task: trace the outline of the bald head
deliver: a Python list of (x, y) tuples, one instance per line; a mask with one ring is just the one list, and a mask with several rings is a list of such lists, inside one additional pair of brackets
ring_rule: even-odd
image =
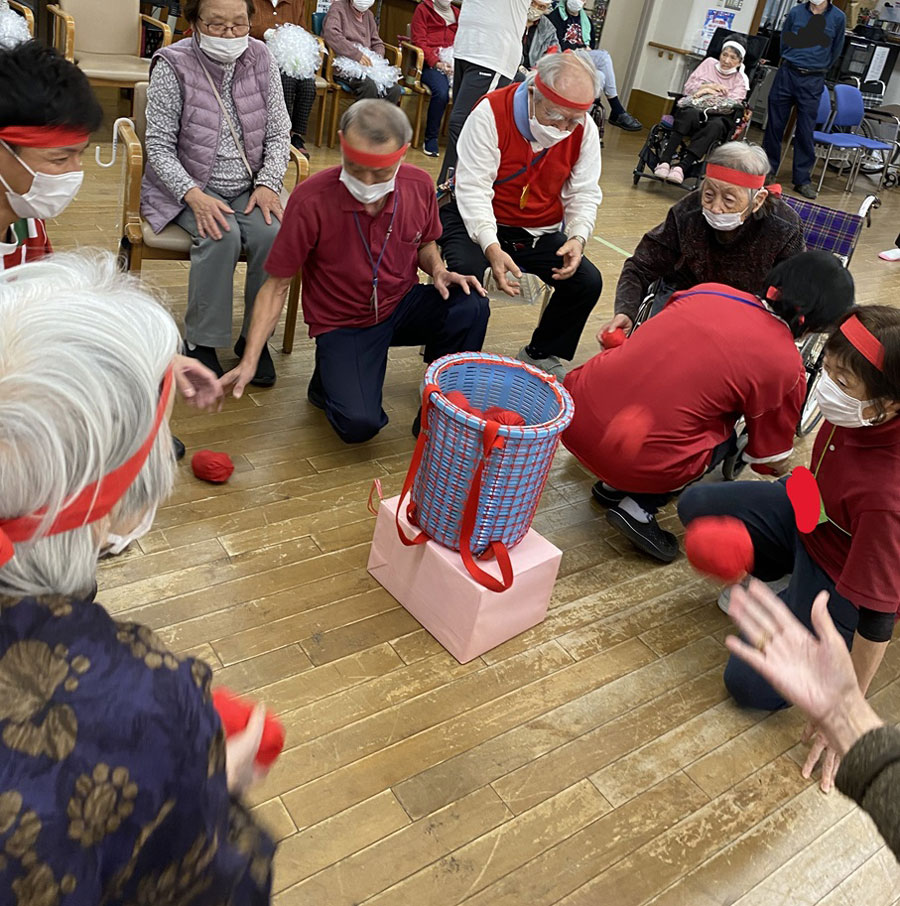
[(538, 61), (536, 71), (542, 82), (558, 94), (578, 104), (591, 104), (598, 94), (600, 89), (599, 75), (589, 54), (583, 50), (574, 52), (547, 54)]

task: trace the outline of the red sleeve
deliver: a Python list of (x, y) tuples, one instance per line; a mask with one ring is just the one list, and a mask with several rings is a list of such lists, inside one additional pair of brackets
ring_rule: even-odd
[(900, 607), (900, 583), (896, 568), (897, 559), (900, 554), (900, 513), (892, 511), (866, 511), (851, 525), (852, 537), (849, 553), (835, 589), (858, 607), (864, 607), (883, 613), (896, 613)]
[(792, 450), (796, 426), (806, 395), (806, 372), (802, 370), (796, 374), (796, 380), (780, 400), (772, 398), (772, 394), (767, 386), (754, 386), (746, 401), (744, 414), (750, 438), (745, 453), (749, 458), (760, 460), (788, 453)]
[(265, 264), (265, 271), (273, 277), (285, 279), (292, 278), (301, 270), (311, 250), (315, 247), (319, 231), (318, 218), (314, 207), (305, 196), (301, 186), (294, 190), (289, 199), (282, 222)]
[(413, 16), (411, 26), (411, 42), (424, 51), (425, 64), (433, 68), (439, 60), (438, 54), (439, 48), (428, 43), (428, 29), (426, 19), (425, 7), (420, 5), (416, 9)]

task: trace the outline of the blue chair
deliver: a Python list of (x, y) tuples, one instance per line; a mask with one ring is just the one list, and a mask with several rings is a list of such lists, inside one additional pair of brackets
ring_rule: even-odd
[(824, 131), (814, 129), (813, 138), (818, 145), (824, 145), (827, 149), (817, 189), (820, 192), (833, 150), (846, 151), (850, 160), (850, 152), (853, 152), (847, 184), (845, 191), (849, 191), (855, 168), (858, 162), (861, 146), (856, 136), (846, 132), (835, 132), (834, 129), (846, 129), (859, 124), (861, 117), (853, 123), (854, 112), (847, 107), (846, 102), (841, 104), (837, 88), (848, 87), (837, 85), (835, 91), (836, 106), (833, 113), (828, 88), (823, 86), (815, 124), (825, 126)]
[(850, 134), (860, 146), (860, 151), (857, 155), (855, 168), (851, 172), (852, 188), (855, 184), (865, 152), (882, 154), (884, 163), (878, 189), (883, 186), (887, 171), (897, 146), (895, 144), (865, 137), (857, 133), (866, 115), (863, 96), (859, 88), (845, 84), (837, 84), (834, 89), (837, 112), (835, 118), (846, 122), (850, 129)]

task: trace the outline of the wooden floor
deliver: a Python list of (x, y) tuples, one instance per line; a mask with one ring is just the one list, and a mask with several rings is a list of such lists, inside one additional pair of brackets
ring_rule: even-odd
[[(799, 774), (801, 718), (793, 710), (772, 715), (740, 711), (728, 700), (721, 678), (728, 622), (715, 605), (716, 589), (693, 574), (683, 557), (666, 568), (649, 563), (612, 532), (589, 495), (592, 478), (560, 449), (534, 526), (565, 552), (549, 615), (544, 624), (461, 667), (365, 572), (373, 521), (365, 505), (373, 478), (380, 478), (386, 495), (398, 492), (415, 442), (409, 433), (424, 367), (415, 350), (392, 351), (384, 395), (391, 422), (374, 441), (345, 447), (306, 399), (314, 346), (301, 332), (293, 356), (275, 355), (278, 385), (229, 402), (219, 415), (197, 414), (179, 404), (172, 425), (191, 453), (204, 446), (230, 453), (237, 471), (224, 488), (202, 484), (182, 463), (175, 492), (140, 545), (100, 569), (100, 600), (115, 614), (149, 624), (174, 648), (210, 662), (219, 682), (265, 702), (283, 717), (288, 749), (253, 797), (259, 817), (280, 841), (275, 880), (277, 906), (422, 906), (426, 904), (481, 906), (680, 906), (813, 904), (883, 906), (900, 902), (900, 870), (867, 819), (839, 794), (823, 795)], [(608, 128), (602, 182), (605, 198), (588, 253), (604, 273), (605, 291), (579, 348), (579, 363), (594, 353), (593, 334), (612, 309), (614, 287), (625, 255), (680, 195), (657, 184), (632, 187), (630, 174), (643, 138)], [(58, 248), (116, 245), (121, 169), (101, 170), (90, 160), (82, 196), (50, 231)], [(878, 261), (876, 252), (891, 246), (900, 226), (900, 195), (888, 192), (852, 263), (861, 302), (897, 302), (900, 266)], [(514, 354), (534, 328), (538, 310), (500, 300), (494, 306), (485, 348)], [(900, 721), (900, 644), (893, 645), (873, 685), (873, 705), (889, 721)], [(182, 315), (189, 269), (182, 263), (148, 263), (143, 275)], [(852, 198), (827, 189), (823, 203), (854, 210), (864, 196), (863, 179)], [(337, 153), (313, 149), (313, 169), (338, 162)], [(436, 172), (437, 164), (412, 151), (409, 161)], [(671, 507), (663, 524), (680, 530)]]

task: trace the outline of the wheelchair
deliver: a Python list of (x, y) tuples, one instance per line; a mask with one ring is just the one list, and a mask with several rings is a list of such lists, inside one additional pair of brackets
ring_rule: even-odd
[[(724, 141), (737, 140), (743, 135), (749, 124), (751, 112), (748, 102), (755, 88), (764, 76), (762, 55), (768, 44), (768, 38), (764, 36), (750, 36), (719, 27), (714, 34), (705, 56), (719, 58), (724, 41), (738, 37), (747, 47), (744, 64), (750, 85), (744, 105), (728, 115), (732, 120), (728, 135)], [(685, 95), (677, 92), (668, 92), (673, 101), (672, 112), (651, 128), (646, 141), (639, 154), (639, 158), (633, 173), (633, 183), (636, 187), (642, 178), (663, 182), (653, 171), (659, 163), (662, 150), (670, 135), (677, 103)], [(687, 169), (681, 188), (690, 192), (698, 186), (705, 169), (705, 162), (701, 160)], [(684, 152), (683, 144), (678, 152)]]

